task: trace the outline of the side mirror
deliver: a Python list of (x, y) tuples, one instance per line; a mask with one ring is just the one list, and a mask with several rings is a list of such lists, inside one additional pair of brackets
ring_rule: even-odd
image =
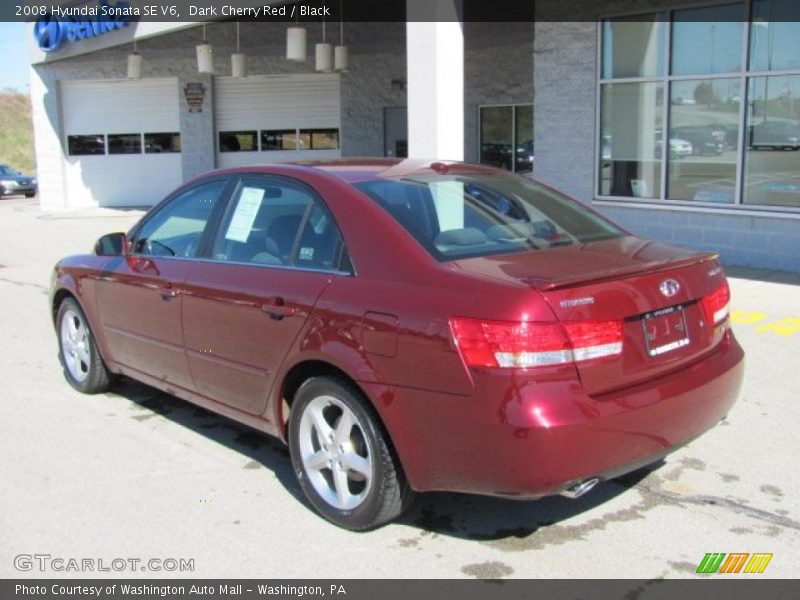
[(129, 252), (129, 245), (125, 233), (117, 232), (104, 235), (98, 239), (94, 247), (94, 253), (99, 256), (126, 256)]

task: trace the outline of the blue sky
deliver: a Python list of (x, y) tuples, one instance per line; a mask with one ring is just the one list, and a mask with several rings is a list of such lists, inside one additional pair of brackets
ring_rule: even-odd
[(0, 57), (2, 57), (2, 65), (0, 65), (0, 90), (10, 87), (22, 92), (28, 93), (29, 75), (29, 61), (27, 49), (27, 29), (25, 23), (9, 22), (0, 22)]

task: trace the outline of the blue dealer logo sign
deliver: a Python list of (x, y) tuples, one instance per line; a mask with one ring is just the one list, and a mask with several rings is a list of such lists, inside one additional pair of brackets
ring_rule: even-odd
[(33, 31), (35, 41), (41, 50), (49, 53), (54, 52), (61, 48), (65, 42), (73, 42), (100, 35), (130, 25), (130, 16), (133, 12), (129, 3), (121, 0), (114, 5), (109, 5), (108, 0), (100, 0), (97, 6), (92, 7), (86, 6), (68, 8), (56, 7), (56, 14), (50, 13), (39, 18), (35, 23)]

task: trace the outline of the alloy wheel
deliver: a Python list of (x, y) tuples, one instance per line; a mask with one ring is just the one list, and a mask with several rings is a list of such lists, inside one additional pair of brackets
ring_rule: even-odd
[(62, 353), (65, 364), (71, 376), (79, 383), (83, 382), (89, 375), (91, 361), (88, 329), (81, 315), (69, 308), (64, 314), (61, 323), (61, 339)]
[(298, 442), (301, 460), (309, 481), (321, 498), (329, 505), (340, 510), (351, 510), (357, 508), (369, 494), (374, 477), (374, 465), (362, 424), (352, 410), (335, 397), (326, 395), (317, 397), (310, 401), (303, 412), (299, 426)]

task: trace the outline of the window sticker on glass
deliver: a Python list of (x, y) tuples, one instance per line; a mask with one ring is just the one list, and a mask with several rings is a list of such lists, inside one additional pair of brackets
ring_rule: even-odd
[(313, 260), (314, 254), (314, 247), (301, 247), (299, 251), (299, 260)]
[(265, 192), (263, 188), (244, 187), (241, 192), (233, 215), (225, 235), (226, 239), (246, 244)]
[(441, 231), (465, 228), (464, 193), (464, 183), (457, 181), (436, 181), (429, 184), (429, 188), (431, 192)]

